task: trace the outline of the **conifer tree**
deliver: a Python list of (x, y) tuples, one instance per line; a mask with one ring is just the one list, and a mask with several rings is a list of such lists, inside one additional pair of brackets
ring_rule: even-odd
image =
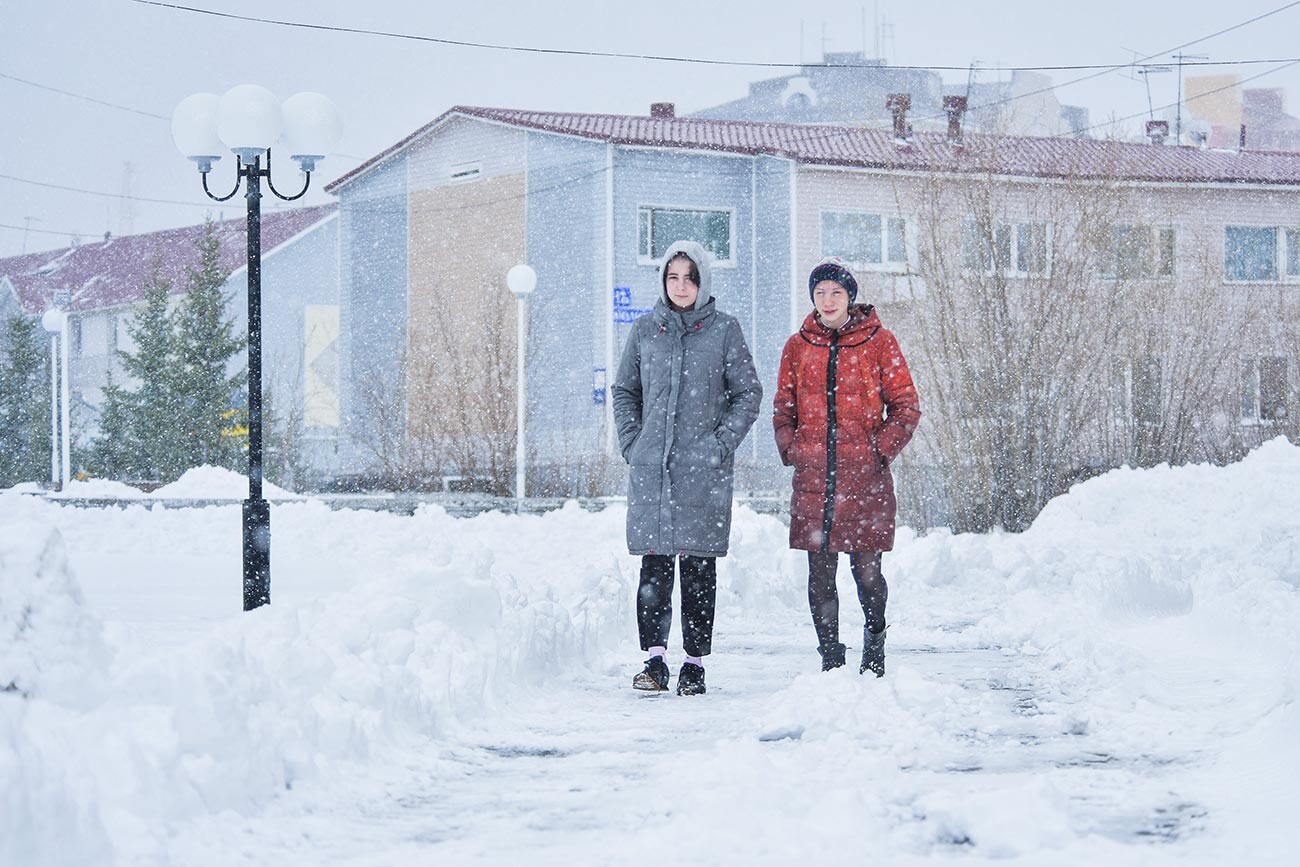
[(180, 402), (177, 397), (179, 377), (176, 349), (175, 318), (169, 308), (172, 283), (161, 275), (161, 260), (155, 259), (143, 287), (144, 305), (127, 327), (135, 346), (134, 352), (119, 350), (117, 354), (128, 377), (138, 386), (129, 391), (110, 380), (105, 390), (105, 401), (100, 423), (101, 433), (92, 450), (93, 467), (99, 473), (117, 478), (171, 481), (187, 468), (180, 442)]
[(179, 445), (185, 466), (215, 465), (240, 469), (246, 437), (238, 435), (245, 427), (245, 410), (235, 408), (235, 397), (242, 389), (246, 375), (242, 368), (230, 374), (231, 361), (246, 345), (227, 316), (228, 297), (222, 290), (231, 272), (220, 263), (220, 240), (215, 223), (210, 217), (196, 243), (200, 255), (197, 266), (187, 268), (186, 290), (176, 316), (176, 334), (178, 413), (181, 434)]
[(20, 482), (49, 478), (51, 447), (50, 412), (50, 386), (47, 355), (37, 319), (19, 315), (10, 318), (6, 324), (5, 352), (0, 353), (0, 488), (9, 487)]

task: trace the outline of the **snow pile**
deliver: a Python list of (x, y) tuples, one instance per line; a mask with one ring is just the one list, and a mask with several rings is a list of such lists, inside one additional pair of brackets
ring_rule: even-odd
[(31, 853), (49, 853), (38, 862), (53, 864), (84, 864), (100, 862), (108, 840), (93, 799), (88, 797), (79, 768), (65, 761), (68, 731), (60, 726), (66, 716), (102, 699), (102, 687), (108, 660), (97, 622), (86, 613), (82, 595), (69, 570), (59, 532), (37, 522), (16, 519), (0, 521), (0, 864), (28, 864)]
[(118, 481), (102, 479), (78, 480), (73, 479), (60, 491), (51, 491), (46, 495), (55, 498), (80, 499), (135, 499), (144, 497), (145, 493), (134, 487)]
[[(77, 775), (89, 814), (83, 821), (108, 827), (117, 853), (130, 859), (156, 856), (160, 827), (223, 810), (254, 813), (271, 798), (339, 763), (364, 762), (413, 745), (412, 739), (447, 736), (459, 724), (577, 664), (606, 665), (608, 650), (625, 636), (633, 594), (617, 564), (603, 549), (585, 554), (554, 543), (590, 532), (592, 516), (572, 506), (544, 517), (487, 515), (466, 523), (429, 508), (410, 518), (370, 513), (337, 513), (317, 504), (282, 507), (273, 518), (273, 565), (277, 540), (296, 538), (320, 576), (287, 573), (279, 604), (209, 627), (207, 633), (164, 654), (121, 631), (116, 664), (106, 676), (95, 662), (104, 654), (84, 640), (50, 649), (49, 659), (67, 659), (86, 689), (107, 678), (112, 697), (72, 701), (66, 692), (36, 696), (28, 713), (11, 715), (0, 755), (0, 788), (22, 794), (34, 778)], [(19, 512), (59, 519), (103, 519), (116, 541), (134, 523), (136, 546), (153, 513), (138, 509), (84, 512), (8, 497), (0, 499), (0, 522)], [(44, 863), (69, 854), (60, 836), (16, 836), (19, 822), (32, 821), (33, 809), (8, 809), (0, 819), (0, 837), (16, 847), (7, 863)], [(204, 547), (214, 513), (237, 513), (237, 507), (208, 510), (172, 510), (158, 521), (178, 543)], [(31, 553), (5, 570), (25, 586), (37, 575), (68, 576), (57, 556), (48, 569)], [(610, 536), (620, 515), (596, 516)], [(237, 544), (237, 524), (221, 529)], [(56, 816), (69, 821), (74, 811), (67, 805)]]
[(27, 697), (39, 696), (75, 702), (104, 670), (105, 650), (96, 621), (86, 613), (83, 596), (69, 568), (60, 532), (32, 520), (12, 519), (0, 524), (0, 690)]
[[(158, 488), (149, 495), (155, 498), (172, 499), (244, 500), (248, 495), (248, 476), (225, 468), (210, 466), (203, 466), (189, 469), (176, 481)], [(285, 490), (263, 479), (263, 497), (268, 500), (280, 500), (303, 499), (301, 495)]]
[[(1115, 767), (1106, 785), (1150, 812), (1202, 805), (1232, 835), (1199, 851), (1267, 863), (1276, 848), (1245, 849), (1238, 828), (1258, 828), (1260, 841), (1277, 840), (1297, 806), (1296, 702), (1300, 686), (1300, 449), (1276, 440), (1235, 466), (1117, 471), (1075, 487), (1022, 535), (960, 536), (901, 532), (885, 567), (891, 585), (890, 676), (879, 682), (848, 668), (826, 675), (815, 671), (800, 552), (789, 552), (785, 526), (742, 508), (735, 514), (731, 556), (719, 562), (719, 634), (771, 623), (807, 633), (808, 673), (764, 686), (762, 711), (737, 721), (709, 753), (670, 757), (652, 772), (709, 793), (656, 829), (684, 852), (728, 852), (734, 861), (842, 860), (869, 840), (915, 860), (957, 852), (1036, 863), (1138, 863), (1144, 852), (1114, 842), (1086, 811), (1097, 793), (1079, 791), (1078, 739)], [(20, 611), (47, 611), (17, 654), (0, 646), (0, 669), (33, 684), (30, 697), (0, 696), (0, 863), (157, 861), (171, 835), (203, 816), (260, 814), (276, 798), (308, 781), (345, 781), (365, 767), (401, 766), (405, 754), (451, 740), (576, 675), (616, 680), (622, 690), (636, 661), (634, 603), (638, 564), (623, 548), (623, 507), (587, 513), (573, 504), (543, 516), (490, 513), (461, 521), (429, 506), (410, 516), (331, 510), (313, 501), (277, 504), (272, 519), (272, 607), (238, 614), (239, 508), (79, 510), (15, 495), (0, 497), (5, 625), (26, 621)], [(156, 495), (242, 498), (244, 477), (206, 467)], [(852, 646), (860, 620), (841, 569), (843, 637)], [(111, 656), (79, 600), (73, 571), (103, 622)], [(1025, 773), (1025, 751), (1039, 758), (1042, 774)], [(921, 670), (921, 653), (950, 662)], [(793, 840), (792, 827), (823, 829)], [(54, 829), (79, 828), (75, 844)], [(1197, 765), (1155, 774), (1192, 757)]]

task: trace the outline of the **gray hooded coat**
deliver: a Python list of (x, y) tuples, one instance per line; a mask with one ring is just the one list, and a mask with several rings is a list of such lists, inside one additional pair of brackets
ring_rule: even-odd
[[(711, 295), (710, 257), (700, 244), (684, 240), (669, 247), (660, 270), (660, 298), (653, 311), (637, 319), (627, 340), (611, 394), (621, 453), (630, 465), (627, 524), (629, 553), (710, 556), (724, 556), (728, 551), (733, 485), (733, 455), (758, 416), (763, 392), (740, 326), (736, 318), (718, 311)], [(667, 264), (679, 250), (690, 256), (700, 274), (699, 293), (693, 309), (678, 313), (670, 307), (664, 285)]]

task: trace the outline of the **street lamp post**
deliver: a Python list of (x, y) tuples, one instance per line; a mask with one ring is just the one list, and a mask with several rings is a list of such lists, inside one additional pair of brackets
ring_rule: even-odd
[(516, 476), (515, 492), (518, 500), (524, 499), (526, 490), (526, 455), (525, 438), (526, 416), (526, 330), (528, 315), (528, 297), (536, 287), (537, 277), (534, 269), (526, 264), (517, 264), (507, 272), (507, 285), (518, 301), (517, 316), (517, 345)]
[[(70, 478), (70, 445), (68, 315), (63, 311), (53, 307), (42, 315), (42, 327), (51, 334), (51, 419), (52, 429), (51, 456), (52, 482), (62, 490), (66, 489)], [(60, 418), (62, 431), (60, 437)]]
[[(198, 165), (205, 193), (215, 201), (225, 201), (235, 196), (244, 182), (247, 211), (248, 404), (249, 418), (249, 498), (242, 504), (243, 604), (246, 611), (270, 603), (270, 509), (263, 497), (260, 228), (261, 180), (276, 197), (289, 202), (306, 194), (315, 165), (331, 151), (342, 133), (338, 111), (329, 99), (317, 93), (298, 93), (280, 104), (267, 89), (249, 83), (233, 88), (220, 97), (209, 93), (194, 94), (182, 101), (173, 113), (172, 132), (177, 148)], [(271, 176), (271, 145), (288, 153), (306, 176), (301, 191), (286, 196), (275, 189)], [(222, 197), (210, 192), (207, 176), (226, 148), (237, 155), (235, 189)]]

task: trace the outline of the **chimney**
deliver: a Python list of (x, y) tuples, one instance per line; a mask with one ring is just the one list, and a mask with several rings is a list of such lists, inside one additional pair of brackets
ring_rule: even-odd
[(675, 107), (674, 103), (668, 102), (657, 102), (651, 104), (650, 111), (651, 118), (675, 118)]
[(966, 96), (944, 96), (943, 101), (943, 108), (947, 115), (948, 123), (947, 136), (950, 143), (958, 145), (962, 144), (963, 140), (962, 120), (968, 105), (968, 100)]
[(1164, 145), (1169, 133), (1169, 125), (1168, 121), (1162, 120), (1150, 120), (1146, 122), (1146, 134), (1153, 145)]
[(893, 129), (896, 142), (902, 144), (910, 142), (912, 130), (906, 119), (907, 112), (911, 107), (911, 99), (909, 93), (895, 93), (887, 95), (886, 106), (893, 116)]
[(1239, 146), (1239, 150), (1245, 150), (1247, 142), (1247, 128), (1245, 124), (1241, 124), (1240, 127)]

